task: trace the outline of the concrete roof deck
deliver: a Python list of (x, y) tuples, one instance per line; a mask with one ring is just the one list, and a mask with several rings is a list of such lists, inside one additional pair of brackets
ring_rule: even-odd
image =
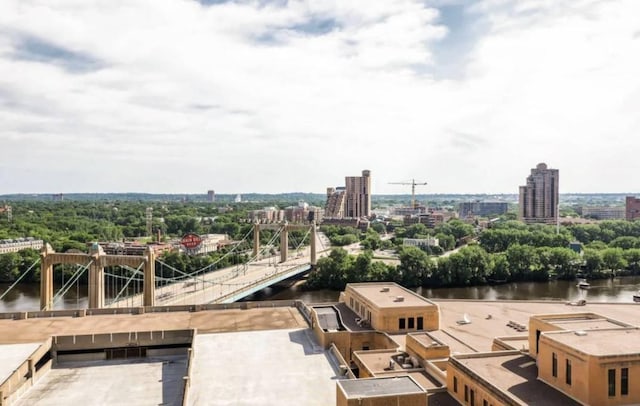
[(551, 340), (571, 347), (583, 353), (595, 356), (611, 356), (636, 355), (640, 353), (640, 329), (634, 328), (615, 328), (617, 329), (599, 330), (586, 330), (577, 335), (575, 331), (549, 332), (543, 334)]
[(20, 343), (43, 342), (51, 336), (136, 331), (153, 331), (196, 328), (201, 333), (278, 329), (307, 327), (307, 323), (297, 309), (292, 307), (275, 307), (269, 308), (235, 309), (192, 312), (174, 312), (148, 313), (137, 315), (100, 315), (74, 318), (68, 317), (37, 318), (21, 320), (0, 319), (0, 344), (7, 343)]
[(577, 402), (550, 386), (537, 379), (537, 368), (534, 359), (526, 355), (511, 352), (505, 353), (496, 352), (492, 354), (478, 354), (456, 357), (456, 360), (492, 385), (507, 393), (522, 405), (567, 406), (580, 405)]
[(94, 405), (141, 405), (159, 404), (180, 406), (182, 402), (184, 384), (183, 379), (187, 371), (187, 356), (164, 356), (126, 360), (71, 362), (60, 363), (49, 371), (31, 388), (16, 401), (15, 406)]
[(0, 383), (4, 382), (22, 363), (26, 361), (29, 357), (42, 343), (26, 343), (22, 344), (0, 345)]
[[(420, 295), (410, 290), (404, 288), (394, 283), (381, 282), (379, 283), (350, 283), (347, 286), (379, 308), (394, 308), (407, 307), (436, 306), (433, 302)], [(398, 297), (403, 297), (402, 301), (397, 300)]]
[(197, 335), (194, 342), (194, 360), (192, 365), (191, 382), (189, 394), (189, 405), (198, 405), (214, 404), (219, 406), (264, 405), (294, 405), (323, 406), (335, 404), (336, 394), (336, 380), (344, 377), (339, 376), (327, 353), (316, 344), (311, 329), (289, 329), (279, 330)]
[(425, 393), (424, 389), (408, 376), (393, 376), (395, 377), (372, 378), (353, 380), (342, 380), (337, 383), (342, 389), (348, 398), (360, 398), (390, 395), (396, 395), (420, 393)]

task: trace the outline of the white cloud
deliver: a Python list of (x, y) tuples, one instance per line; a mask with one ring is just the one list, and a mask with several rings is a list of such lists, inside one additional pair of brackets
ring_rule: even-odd
[[(440, 18), (437, 6), (463, 7), (459, 1), (370, 1), (365, 8), (360, 1), (295, 1), (260, 4), (253, 1), (206, 6), (191, 0), (84, 1), (4, 0), (0, 6), (0, 193), (63, 191), (201, 192), (213, 187), (218, 193), (303, 191), (318, 193), (365, 168), (373, 170), (374, 193), (405, 193), (387, 182), (414, 178), (429, 181), (428, 193), (514, 192), (539, 160), (560, 169), (562, 191), (634, 191), (627, 175), (640, 169), (633, 155), (638, 150), (640, 45), (640, 4), (632, 0), (555, 2), (495, 0), (477, 2), (464, 13), (469, 22), (482, 21), (486, 29), (470, 43), (457, 79), (443, 79), (435, 74), (440, 64), (435, 51), (445, 37), (461, 27)], [(78, 72), (72, 68), (75, 60), (86, 65)]]

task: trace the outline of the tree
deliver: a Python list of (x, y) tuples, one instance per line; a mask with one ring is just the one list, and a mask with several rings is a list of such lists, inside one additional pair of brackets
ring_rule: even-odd
[(511, 276), (509, 268), (509, 263), (507, 259), (506, 254), (502, 253), (492, 255), (491, 260), (490, 273), (488, 276), (488, 281), (509, 281)]
[(623, 250), (620, 248), (608, 248), (602, 251), (603, 267), (611, 272), (612, 277), (616, 272), (627, 267), (627, 263), (623, 255)]
[(427, 254), (418, 248), (414, 247), (404, 247), (399, 254), (400, 263), (397, 268), (398, 272), (402, 275), (402, 283), (406, 286), (421, 286), (424, 281), (428, 280), (431, 276), (433, 269), (432, 263)]
[(511, 270), (512, 279), (518, 281), (530, 279), (532, 271), (540, 268), (540, 259), (538, 254), (534, 248), (529, 246), (516, 244), (511, 246), (506, 250), (505, 254)]
[(598, 274), (602, 270), (604, 262), (600, 251), (596, 249), (586, 248), (583, 252), (584, 270), (587, 277), (591, 277)]

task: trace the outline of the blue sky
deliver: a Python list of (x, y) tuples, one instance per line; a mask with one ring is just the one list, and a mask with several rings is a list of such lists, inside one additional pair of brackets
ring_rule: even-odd
[(560, 192), (640, 192), (634, 176), (640, 170), (640, 20), (640, 2), (633, 0), (476, 0), (394, 0), (293, 1), (94, 0), (3, 0), (0, 4), (0, 193), (101, 192), (200, 193), (213, 188), (218, 193), (323, 192), (327, 186), (340, 185), (345, 175), (358, 175), (364, 168), (372, 171), (374, 193), (406, 193), (390, 183), (416, 178), (430, 183), (423, 193), (516, 193), (531, 169), (540, 161), (560, 170)]

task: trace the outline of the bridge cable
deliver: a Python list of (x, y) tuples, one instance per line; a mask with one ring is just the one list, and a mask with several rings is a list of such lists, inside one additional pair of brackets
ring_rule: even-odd
[(93, 263), (93, 259), (85, 265), (79, 267), (78, 269), (65, 284), (61, 288), (58, 292), (54, 297), (52, 301), (54, 305), (68, 292), (75, 282), (79, 279), (83, 272), (87, 270), (89, 266)]
[(21, 281), (28, 273), (34, 266), (40, 262), (40, 258), (39, 258), (17, 279), (16, 280), (5, 292), (0, 295), (0, 301)]

